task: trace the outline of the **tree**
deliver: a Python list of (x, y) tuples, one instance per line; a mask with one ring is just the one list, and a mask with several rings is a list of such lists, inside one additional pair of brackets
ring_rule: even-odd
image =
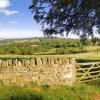
[(95, 37), (96, 38), (92, 38), (91, 41), (93, 44), (93, 45), (97, 45), (96, 44), (99, 40), (99, 39)]
[(42, 28), (44, 32), (45, 35), (50, 36), (53, 34), (58, 34), (63, 35), (65, 32), (68, 35), (69, 32), (79, 35), (81, 37), (87, 38), (89, 36), (93, 35), (93, 27), (96, 26), (98, 30), (98, 34), (100, 30), (100, 0), (33, 0), (32, 3), (32, 4), (29, 8), (33, 13), (34, 18), (37, 22), (42, 24)]

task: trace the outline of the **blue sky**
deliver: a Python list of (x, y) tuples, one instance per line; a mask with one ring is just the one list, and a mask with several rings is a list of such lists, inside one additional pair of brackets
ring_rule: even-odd
[(41, 29), (40, 25), (37, 24), (33, 19), (33, 18), (32, 14), (28, 8), (32, 1), (33, 0), (0, 0), (0, 38), (22, 38), (26, 37), (24, 38), (29, 37), (38, 37), (42, 36), (42, 32), (40, 31)]
[[(41, 26), (34, 21), (33, 18), (31, 11), (28, 9), (29, 5), (31, 5), (32, 4), (32, 0), (0, 0), (0, 38), (22, 38), (35, 37), (39, 37), (43, 36), (43, 34), (41, 30)], [(74, 38), (78, 37), (77, 36), (70, 34), (69, 37)]]

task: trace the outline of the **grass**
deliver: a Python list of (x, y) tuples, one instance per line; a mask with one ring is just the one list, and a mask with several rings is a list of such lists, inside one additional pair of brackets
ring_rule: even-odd
[(88, 62), (100, 62), (100, 57), (85, 57), (83, 58), (79, 57), (81, 58), (76, 58), (76, 62), (80, 63), (83, 62), (81, 63)]
[(100, 85), (100, 79), (98, 80), (93, 81), (86, 83), (89, 85), (90, 85), (94, 86), (98, 88)]
[(0, 55), (0, 58), (28, 58), (41, 57), (71, 57), (77, 59), (88, 59), (86, 60), (91, 59), (100, 59), (100, 53), (79, 53), (77, 54), (68, 54), (64, 55), (66, 54), (62, 55), (10, 55), (12, 54), (8, 55), (10, 54), (6, 55)]
[(2, 86), (1, 84), (0, 89), (0, 100), (95, 100), (92, 98), (94, 98), (96, 94), (100, 93), (100, 89), (99, 91), (100, 88), (97, 88), (96, 86), (85, 84), (76, 84), (73, 86), (55, 86), (51, 87), (43, 86), (39, 87), (41, 86), (27, 86), (23, 87), (11, 86), (12, 87)]
[(84, 58), (76, 59), (77, 62), (98, 62), (99, 61), (100, 63), (100, 57), (88, 57)]
[(100, 46), (87, 46), (83, 48), (89, 52), (91, 52), (89, 51), (93, 52), (97, 49), (100, 48)]

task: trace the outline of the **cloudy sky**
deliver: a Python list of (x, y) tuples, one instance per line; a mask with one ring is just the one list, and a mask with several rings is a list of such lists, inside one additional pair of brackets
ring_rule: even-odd
[(40, 31), (41, 29), (39, 25), (33, 20), (32, 15), (32, 14), (28, 8), (32, 1), (33, 0), (0, 0), (0, 38), (16, 38), (31, 37), (42, 36), (42, 32)]

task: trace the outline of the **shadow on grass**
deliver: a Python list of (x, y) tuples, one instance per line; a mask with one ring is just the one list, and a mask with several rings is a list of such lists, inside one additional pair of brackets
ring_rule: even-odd
[(100, 59), (76, 59), (76, 62), (79, 63), (92, 62), (100, 62)]
[(28, 95), (12, 95), (10, 98), (10, 100), (43, 100), (43, 97), (41, 95), (35, 94), (29, 94), (31, 95), (26, 96)]
[(97, 86), (95, 87), (100, 87), (100, 79), (98, 80), (92, 81), (87, 83), (88, 85)]

